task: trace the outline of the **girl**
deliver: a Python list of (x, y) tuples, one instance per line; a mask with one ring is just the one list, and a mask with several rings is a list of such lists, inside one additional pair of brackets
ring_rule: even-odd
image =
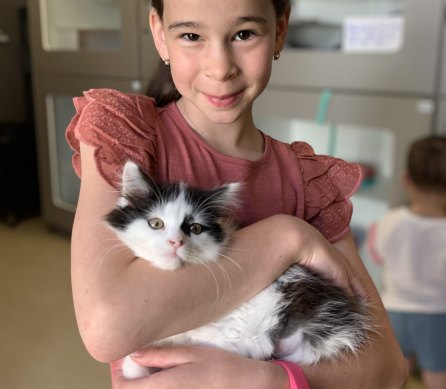
[[(348, 227), (351, 211), (350, 196), (360, 181), (358, 167), (333, 158), (314, 155), (310, 146), (300, 142), (288, 145), (275, 141), (258, 130), (253, 123), (252, 105), (269, 81), (273, 58), (278, 59), (284, 44), (290, 10), (288, 0), (153, 0), (150, 15), (150, 25), (158, 52), (170, 70), (177, 90), (172, 95), (175, 100), (156, 108), (153, 100), (142, 96), (130, 96), (109, 90), (92, 90), (74, 101), (78, 112), (67, 130), (67, 137), (75, 152), (73, 163), (78, 174), (82, 173), (81, 191), (72, 235), (72, 280), (75, 309), (80, 333), (90, 354), (100, 361), (111, 362), (133, 352), (137, 362), (169, 369), (136, 381), (125, 381), (120, 375), (119, 361), (111, 365), (114, 388), (306, 388), (308, 380), (312, 387), (373, 388), (399, 388), (405, 380), (405, 366), (376, 291), (357, 254)], [(296, 261), (328, 276), (342, 286), (367, 295), (374, 304), (373, 317), (381, 335), (357, 356), (304, 368), (288, 363), (274, 363), (244, 359), (220, 350), (192, 347), (140, 350), (153, 341), (199, 326), (216, 319), (260, 291)], [(181, 181), (208, 189), (230, 181), (244, 182), (242, 228), (236, 232), (226, 254), (238, 262), (239, 267), (226, 260), (219, 262), (224, 271), (211, 264), (216, 280), (187, 266), (173, 272), (159, 270), (133, 256), (104, 225), (103, 216), (116, 204), (122, 164), (131, 158), (147, 173), (160, 180)], [(216, 283), (222, 291), (229, 279), (232, 292), (218, 297)]]

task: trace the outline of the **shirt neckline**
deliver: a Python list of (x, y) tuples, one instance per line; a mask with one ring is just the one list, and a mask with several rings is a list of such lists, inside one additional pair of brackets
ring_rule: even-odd
[(253, 161), (241, 158), (229, 156), (220, 152), (211, 146), (191, 127), (182, 114), (177, 105), (176, 102), (170, 102), (166, 108), (172, 112), (179, 124), (181, 131), (186, 132), (188, 136), (190, 136), (202, 147), (217, 158), (233, 164), (251, 167), (257, 167), (267, 162), (271, 153), (271, 138), (260, 130), (259, 131), (263, 138), (264, 142), (264, 151), (262, 156), (259, 160)]

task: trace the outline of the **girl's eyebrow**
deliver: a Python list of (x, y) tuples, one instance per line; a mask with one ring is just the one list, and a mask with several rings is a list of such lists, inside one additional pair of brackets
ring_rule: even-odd
[(203, 27), (203, 25), (199, 23), (190, 21), (178, 21), (180, 22), (175, 22), (171, 24), (168, 26), (168, 30), (173, 30), (181, 28), (198, 28)]
[[(179, 22), (174, 22), (168, 26), (168, 30), (173, 30), (181, 28), (196, 28), (196, 29), (205, 27), (204, 26), (204, 25), (200, 23), (191, 21), (177, 21)], [(257, 23), (264, 25), (268, 23), (267, 19), (263, 17), (259, 16), (245, 16), (241, 17), (236, 18), (236, 24), (240, 24), (252, 22)]]
[(267, 19), (263, 17), (259, 16), (245, 16), (241, 17), (238, 17), (237, 20), (237, 24), (240, 24), (250, 22), (258, 23), (263, 25), (268, 23)]

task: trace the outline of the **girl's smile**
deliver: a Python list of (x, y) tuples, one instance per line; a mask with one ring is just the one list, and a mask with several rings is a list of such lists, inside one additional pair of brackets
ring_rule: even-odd
[(277, 18), (274, 7), (271, 0), (184, 0), (178, 1), (164, 0), (163, 20), (159, 19), (157, 14), (151, 14), (151, 24), (155, 42), (161, 57), (169, 59), (173, 79), (178, 90), (182, 96), (179, 107), (192, 127), (205, 131), (221, 124), (229, 125), (239, 131), (243, 128), (246, 134), (256, 132), (252, 117), (252, 103), (266, 87), (271, 73), (273, 54), (282, 48), (280, 26), (286, 27), (286, 23)]
[(208, 100), (209, 101), (211, 105), (215, 106), (217, 108), (228, 108), (236, 104), (242, 97), (243, 91), (236, 92), (236, 93), (220, 96), (216, 96), (204, 93), (203, 94)]

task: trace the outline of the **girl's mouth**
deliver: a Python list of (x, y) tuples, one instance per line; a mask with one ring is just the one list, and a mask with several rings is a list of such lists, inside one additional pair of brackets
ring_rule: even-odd
[(242, 93), (241, 91), (236, 93), (228, 95), (221, 96), (217, 96), (211, 95), (204, 93), (204, 95), (208, 101), (209, 102), (214, 106), (218, 108), (226, 108), (231, 106), (235, 103), (241, 98)]

